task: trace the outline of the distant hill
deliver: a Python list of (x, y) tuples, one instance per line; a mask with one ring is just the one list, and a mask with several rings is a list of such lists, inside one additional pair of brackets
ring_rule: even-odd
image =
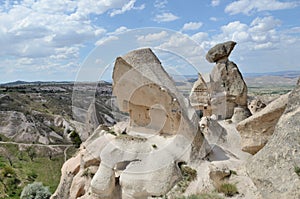
[(278, 71), (276, 72), (272, 72), (256, 73), (243, 73), (243, 76), (246, 77), (255, 77), (270, 76), (274, 76), (288, 78), (296, 78), (300, 77), (300, 71)]
[(58, 82), (54, 81), (38, 81), (30, 82), (18, 80), (18, 81), (11, 82), (0, 84), (0, 86), (5, 86), (3, 87), (10, 86), (16, 86), (33, 85), (40, 85), (38, 84), (42, 85), (57, 84), (70, 84), (74, 82), (70, 81), (56, 81)]

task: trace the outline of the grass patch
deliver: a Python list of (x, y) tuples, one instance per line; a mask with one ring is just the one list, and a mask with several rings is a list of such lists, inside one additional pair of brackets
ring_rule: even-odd
[(217, 190), (219, 191), (217, 192), (224, 193), (225, 196), (230, 197), (235, 196), (233, 195), (238, 194), (238, 191), (236, 185), (228, 183), (224, 183), (220, 185)]
[[(59, 183), (61, 174), (60, 170), (64, 162), (64, 155), (60, 154), (55, 156), (50, 160), (48, 156), (44, 154), (37, 153), (36, 157), (31, 161), (27, 153), (24, 150), (23, 153), (22, 158), (18, 158), (20, 151), (18, 146), (10, 144), (5, 145), (5, 149), (9, 151), (13, 160), (13, 166), (9, 166), (9, 161), (4, 157), (0, 156), (0, 173), (2, 177), (0, 180), (0, 199), (15, 199), (20, 198), (21, 190), (28, 184), (35, 182), (42, 182), (46, 186), (48, 186), (51, 193), (54, 193)], [(70, 152), (73, 152), (73, 149), (70, 149)]]
[(294, 171), (299, 177), (300, 175), (300, 167), (296, 166), (294, 167)]
[(177, 185), (179, 189), (180, 192), (183, 193), (184, 193), (188, 186), (189, 186), (190, 182), (191, 182), (197, 178), (197, 171), (188, 166), (184, 165), (184, 163), (180, 165), (179, 166), (183, 177), (181, 181), (179, 181)]

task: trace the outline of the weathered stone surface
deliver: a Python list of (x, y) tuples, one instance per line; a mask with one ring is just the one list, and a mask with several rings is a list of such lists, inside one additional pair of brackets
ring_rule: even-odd
[(251, 116), (251, 114), (248, 108), (235, 107), (234, 110), (234, 112), (232, 118), (231, 117), (232, 122), (237, 123), (238, 123), (244, 120), (250, 116)]
[(285, 109), (288, 99), (288, 94), (282, 96), (276, 100), (267, 105), (265, 108), (239, 123), (236, 128), (239, 131), (242, 138), (242, 150), (247, 152), (253, 154), (257, 153), (261, 148), (263, 148), (268, 141), (270, 137), (274, 132), (275, 126), (282, 114)]
[(296, 198), (298, 199), (300, 195), (300, 179), (295, 170), (295, 166), (300, 166), (300, 113), (300, 86), (298, 82), (298, 85), (288, 97), (288, 103), (285, 111), (277, 123), (274, 133), (264, 148), (262, 149), (251, 159), (247, 165), (248, 174), (252, 179), (265, 199)]
[(210, 49), (206, 55), (206, 57), (207, 61), (211, 63), (216, 62), (221, 59), (229, 57), (230, 54), (236, 44), (236, 42), (232, 41), (228, 41), (220, 44), (218, 44)]
[(194, 84), (189, 97), (191, 105), (197, 110), (201, 112), (203, 116), (209, 116), (211, 115), (211, 111), (210, 94), (206, 83), (200, 73), (198, 75), (198, 79)]
[(256, 99), (252, 100), (250, 103), (249, 101), (248, 108), (252, 114), (253, 114), (261, 110), (266, 107), (266, 104), (264, 103), (259, 99)]
[(103, 148), (108, 144), (113, 137), (112, 135), (108, 134), (99, 137), (99, 133), (95, 132), (87, 141), (83, 143), (79, 153), (74, 157), (65, 162), (61, 170), (61, 178), (60, 183), (57, 188), (55, 192), (51, 197), (51, 199), (58, 199), (67, 198), (74, 199), (78, 197), (78, 195), (84, 195), (88, 193), (90, 186), (90, 181), (92, 180), (92, 176), (96, 173), (95, 165), (97, 169), (100, 163), (100, 153)]
[[(113, 75), (113, 94), (117, 97), (116, 101), (119, 105), (119, 109), (129, 113), (130, 119), (128, 123), (124, 122), (107, 129), (100, 127), (82, 144), (80, 152), (80, 168), (78, 174), (72, 175), (69, 183), (63, 183), (66, 178), (65, 170), (55, 197), (66, 188), (69, 192), (63, 197), (67, 198), (77, 196), (84, 198), (103, 198), (107, 199), (124, 198), (144, 198), (165, 195), (181, 178), (181, 173), (178, 167), (177, 162), (189, 162), (206, 157), (207, 145), (198, 125), (199, 119), (190, 104), (177, 89), (173, 81), (164, 70), (157, 58), (150, 49), (139, 49), (116, 59)], [(88, 185), (82, 183), (87, 170), (98, 165), (98, 169), (92, 176), (88, 175)], [(70, 187), (72, 193), (69, 193)]]
[[(193, 133), (197, 132), (197, 126), (198, 120), (194, 110), (192, 109), (187, 101), (177, 89), (172, 79), (165, 71), (162, 67), (159, 60), (150, 49), (142, 49), (133, 51), (122, 57), (117, 57), (113, 73), (113, 93), (116, 97), (121, 111), (128, 112), (130, 116), (130, 126), (131, 130), (138, 127), (139, 131), (153, 133), (173, 135), (183, 131), (184, 128), (190, 129), (184, 131)], [(142, 126), (144, 130), (140, 130)]]
[(221, 61), (216, 64), (213, 69), (210, 75), (210, 90), (211, 94), (212, 114), (217, 115), (218, 119), (228, 119), (232, 117), (234, 111), (234, 107), (241, 106), (239, 107), (246, 108), (247, 106), (247, 87), (239, 70), (236, 64), (230, 61), (226, 60), (225, 61)]

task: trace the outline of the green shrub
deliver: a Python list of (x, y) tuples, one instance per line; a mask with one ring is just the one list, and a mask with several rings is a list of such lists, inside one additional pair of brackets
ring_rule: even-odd
[(6, 164), (2, 170), (2, 175), (5, 177), (11, 177), (15, 175), (15, 173), (14, 169), (10, 166), (7, 166)]
[(236, 195), (234, 194), (238, 194), (238, 191), (236, 185), (228, 183), (223, 183), (223, 185), (222, 183), (218, 189), (218, 192), (226, 194), (225, 195), (225, 196), (229, 196), (230, 197)]
[(295, 173), (299, 176), (300, 176), (300, 167), (296, 166), (294, 168)]
[(183, 193), (184, 193), (186, 189), (189, 185), (191, 181), (195, 180), (197, 177), (197, 171), (188, 166), (184, 165), (186, 163), (181, 163), (179, 166), (183, 177), (181, 181), (179, 181), (177, 185), (179, 189), (180, 192)]
[(78, 148), (79, 148), (81, 143), (82, 143), (82, 141), (79, 135), (76, 131), (72, 131), (70, 135), (71, 140), (75, 147)]
[(33, 183), (28, 185), (24, 187), (24, 188), (21, 194), (21, 199), (48, 199), (50, 198), (51, 194), (48, 187), (42, 186), (44, 185), (40, 182), (35, 182)]

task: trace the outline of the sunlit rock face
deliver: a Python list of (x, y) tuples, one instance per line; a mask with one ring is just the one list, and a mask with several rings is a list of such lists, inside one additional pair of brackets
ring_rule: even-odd
[[(107, 129), (98, 127), (87, 141), (82, 146), (80, 152), (76, 158), (78, 171), (74, 172), (68, 168), (71, 160), (66, 163), (62, 170), (63, 174), (59, 187), (52, 198), (56, 198), (67, 189), (66, 198), (104, 198), (145, 198), (153, 196), (159, 196), (167, 194), (182, 177), (178, 164), (184, 162), (190, 163), (195, 160), (199, 161), (207, 155), (208, 145), (199, 127), (199, 118), (187, 99), (183, 97), (177, 89), (173, 80), (165, 71), (160, 62), (151, 49), (138, 49), (116, 59), (113, 71), (113, 93), (121, 111), (128, 113), (129, 119), (128, 123), (117, 124)], [(86, 183), (82, 183), (82, 178), (87, 178)], [(91, 161), (92, 165), (86, 164)]]
[(121, 110), (129, 113), (130, 117), (130, 129), (138, 128), (142, 128), (146, 131), (162, 134), (167, 134), (172, 135), (184, 132), (197, 132), (197, 127), (198, 119), (194, 111), (189, 105), (187, 101), (178, 91), (173, 81), (163, 68), (159, 60), (150, 49), (141, 49), (129, 53), (122, 57), (118, 57), (116, 60), (113, 75), (113, 93), (117, 98), (118, 103)]
[(234, 107), (239, 107), (247, 109), (247, 87), (239, 70), (237, 66), (234, 62), (227, 60), (236, 43), (232, 41), (228, 42), (222, 43), (215, 46), (208, 51), (206, 58), (210, 63), (215, 62), (216, 64), (213, 69), (210, 75), (210, 87), (212, 110), (212, 114), (214, 114), (220, 119), (227, 119), (231, 118), (234, 112)]
[(203, 116), (211, 116), (211, 110), (210, 95), (207, 84), (199, 72), (198, 77), (198, 79), (194, 84), (191, 91), (189, 98), (191, 104), (194, 108), (196, 110), (200, 111), (202, 117)]
[[(300, 164), (300, 135), (300, 84), (299, 80), (296, 87), (289, 95), (287, 105), (284, 112), (276, 125), (274, 133), (264, 148), (262, 149), (250, 159), (247, 165), (247, 172), (257, 186), (263, 197), (267, 199), (280, 198), (299, 198), (300, 194), (300, 186), (299, 173), (296, 172)], [(268, 105), (265, 109), (267, 109)]]

